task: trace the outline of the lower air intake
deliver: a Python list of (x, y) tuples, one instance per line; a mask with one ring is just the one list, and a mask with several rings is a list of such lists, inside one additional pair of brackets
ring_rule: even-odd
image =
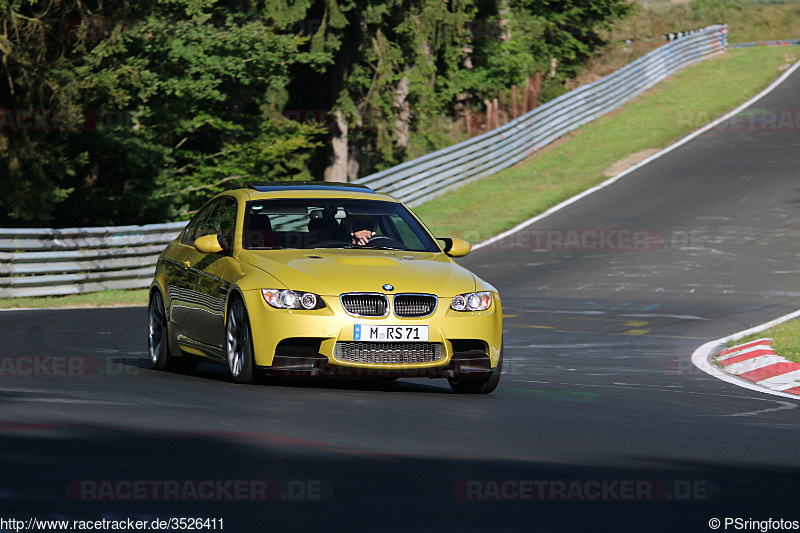
[(374, 364), (403, 364), (435, 362), (442, 358), (443, 352), (441, 343), (382, 343), (360, 342), (340, 342), (335, 345), (334, 356), (338, 361)]

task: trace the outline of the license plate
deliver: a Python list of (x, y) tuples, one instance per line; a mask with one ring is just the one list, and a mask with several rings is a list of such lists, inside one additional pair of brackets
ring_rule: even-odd
[(354, 326), (354, 341), (381, 342), (428, 342), (428, 326), (408, 325), (399, 326), (358, 324)]

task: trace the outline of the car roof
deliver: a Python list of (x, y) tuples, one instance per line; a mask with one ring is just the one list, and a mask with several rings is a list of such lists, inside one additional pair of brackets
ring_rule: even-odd
[(352, 183), (306, 182), (266, 182), (264, 183), (250, 183), (246, 188), (230, 190), (217, 196), (225, 195), (239, 197), (246, 201), (279, 198), (331, 198), (366, 199), (399, 202), (393, 196), (377, 192), (366, 186)]
[(309, 190), (359, 192), (364, 192), (372, 194), (377, 194), (372, 189), (364, 185), (352, 183), (328, 182), (293, 182), (279, 182), (249, 183), (247, 188), (253, 189), (259, 192), (272, 192), (292, 190), (301, 190), (305, 191)]

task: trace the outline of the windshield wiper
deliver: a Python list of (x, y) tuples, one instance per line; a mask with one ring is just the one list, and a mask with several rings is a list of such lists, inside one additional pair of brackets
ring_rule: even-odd
[(312, 246), (308, 249), (324, 249), (328, 248), (333, 249), (344, 249), (361, 248), (358, 246), (353, 244), (347, 243), (340, 243), (336, 244), (327, 244), (320, 246)]
[(403, 248), (394, 247), (390, 246), (372, 246), (366, 245), (361, 247), (359, 247), (365, 249), (386, 250), (390, 250), (405, 251), (405, 249)]

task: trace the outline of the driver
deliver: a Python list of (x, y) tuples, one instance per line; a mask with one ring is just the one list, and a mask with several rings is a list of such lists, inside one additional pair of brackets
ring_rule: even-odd
[(362, 246), (366, 245), (375, 234), (375, 221), (372, 219), (367, 219), (361, 218), (352, 221), (351, 226), (352, 231), (351, 234), (351, 242), (355, 245)]

